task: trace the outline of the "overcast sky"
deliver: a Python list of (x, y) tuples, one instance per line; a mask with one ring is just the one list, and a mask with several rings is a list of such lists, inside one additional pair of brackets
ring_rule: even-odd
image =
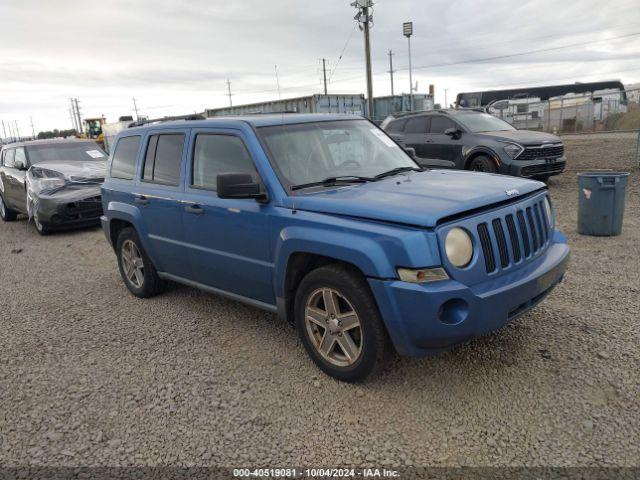
[[(83, 117), (104, 114), (109, 122), (133, 113), (132, 97), (136, 97), (140, 113), (153, 117), (189, 113), (228, 104), (225, 79), (230, 78), (234, 105), (272, 99), (278, 96), (274, 68), (277, 64), (283, 98), (322, 92), (320, 58), (327, 58), (331, 74), (330, 93), (365, 93), (363, 36), (356, 28), (351, 0), (188, 0), (102, 0), (98, 2), (63, 0), (0, 0), (0, 120), (17, 121), (22, 135), (31, 133), (30, 116), (37, 131), (54, 128), (70, 128), (69, 97), (80, 98)], [(377, 0), (373, 13), (372, 50), (375, 96), (390, 94), (387, 50), (393, 49), (396, 91), (409, 91), (407, 43), (402, 34), (402, 21), (414, 21), (412, 43), (414, 74), (420, 92), (426, 92), (430, 83), (436, 84), (436, 101), (444, 103), (445, 87), (450, 104), (458, 91), (616, 79), (631, 83), (640, 82), (640, 9), (637, 0), (579, 0), (567, 2), (549, 0)], [(476, 62), (466, 61), (524, 53), (532, 53)], [(336, 64), (344, 47), (344, 57)]]

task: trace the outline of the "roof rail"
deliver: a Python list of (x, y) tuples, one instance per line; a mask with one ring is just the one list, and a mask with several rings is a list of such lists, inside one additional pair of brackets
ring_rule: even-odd
[(187, 114), (189, 115), (173, 116), (166, 116), (161, 118), (141, 120), (130, 123), (127, 128), (129, 128), (146, 125), (147, 124), (160, 123), (179, 120), (189, 121), (194, 120), (204, 120), (207, 118), (202, 115), (198, 114)]

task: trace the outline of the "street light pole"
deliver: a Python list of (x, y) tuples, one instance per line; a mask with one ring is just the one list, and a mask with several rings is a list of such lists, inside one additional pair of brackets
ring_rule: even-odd
[(354, 18), (359, 24), (360, 29), (364, 32), (366, 69), (367, 89), (368, 115), (370, 119), (374, 118), (373, 85), (372, 84), (371, 60), (370, 43), (370, 31), (372, 19), (372, 12), (373, 0), (357, 0), (350, 4), (357, 8), (358, 12)]
[(413, 22), (404, 22), (403, 25), (403, 34), (407, 37), (408, 41), (408, 47), (409, 69), (410, 91), (410, 111), (413, 111), (414, 107), (413, 94), (412, 67), (411, 48), (411, 43), (410, 39), (413, 33)]

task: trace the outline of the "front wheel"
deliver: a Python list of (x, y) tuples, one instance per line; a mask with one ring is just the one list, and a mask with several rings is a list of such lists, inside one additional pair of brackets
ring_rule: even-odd
[(124, 228), (118, 237), (116, 248), (119, 270), (122, 278), (129, 291), (134, 295), (141, 298), (146, 298), (151, 297), (157, 294), (161, 291), (164, 284), (157, 274), (156, 270), (143, 248), (136, 232), (133, 228)]
[(16, 212), (12, 210), (7, 206), (6, 205), (2, 196), (1, 194), (0, 196), (0, 218), (2, 218), (2, 220), (7, 222), (16, 220), (17, 216), (17, 212)]
[(295, 320), (298, 333), (307, 352), (319, 368), (332, 377), (345, 381), (355, 381), (363, 379), (372, 374), (383, 362), (386, 344), (386, 333), (375, 301), (366, 283), (362, 277), (348, 268), (335, 264), (318, 268), (310, 273), (302, 280), (296, 293), (295, 304)]
[(33, 216), (34, 222), (34, 223), (36, 230), (40, 235), (44, 236), (48, 235), (52, 232), (51, 231), (47, 226), (42, 224), (38, 218), (37, 214)]
[(488, 173), (497, 173), (497, 167), (495, 163), (487, 156), (483, 155), (479, 155), (472, 160), (469, 165), (469, 170), (474, 171)]

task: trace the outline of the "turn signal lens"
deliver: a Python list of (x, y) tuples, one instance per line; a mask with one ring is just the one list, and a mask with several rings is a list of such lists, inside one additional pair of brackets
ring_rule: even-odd
[(412, 283), (425, 283), (445, 280), (449, 278), (445, 270), (439, 266), (435, 268), (416, 269), (398, 268), (397, 271), (400, 280)]
[(469, 264), (473, 256), (473, 243), (471, 237), (463, 228), (455, 227), (449, 231), (446, 237), (445, 244), (446, 255), (451, 263), (458, 268), (463, 268)]

